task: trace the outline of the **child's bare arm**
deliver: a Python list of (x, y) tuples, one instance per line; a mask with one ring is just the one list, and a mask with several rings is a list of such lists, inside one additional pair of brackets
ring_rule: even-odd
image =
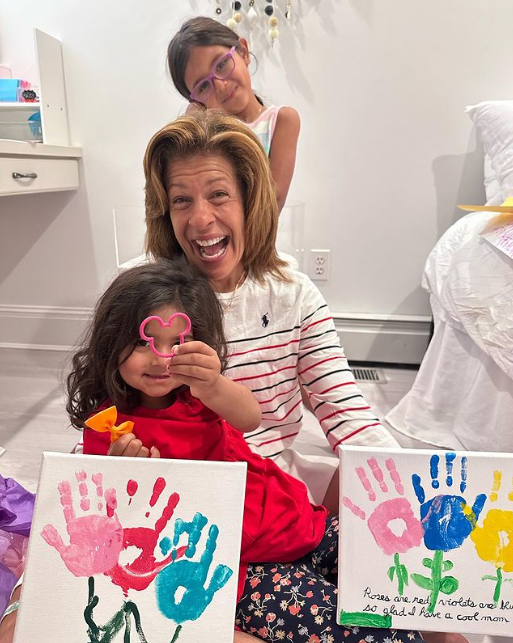
[(247, 432), (252, 431), (259, 427), (261, 422), (261, 411), (260, 406), (253, 394), (248, 388), (229, 379), (221, 374), (216, 384), (207, 395), (205, 395), (200, 399), (206, 406), (215, 412), (233, 427), (242, 432)]
[(284, 107), (279, 111), (270, 150), (270, 164), (272, 175), (276, 185), (276, 194), (280, 212), (285, 203), (294, 172), (297, 144), (300, 128), (300, 120), (299, 115), (296, 110), (290, 107)]
[(175, 348), (175, 355), (169, 362), (168, 373), (190, 388), (191, 394), (237, 429), (243, 432), (255, 430), (261, 424), (261, 412), (259, 403), (248, 388), (221, 375), (221, 365), (217, 353), (209, 346), (202, 342), (196, 341), (190, 341)]

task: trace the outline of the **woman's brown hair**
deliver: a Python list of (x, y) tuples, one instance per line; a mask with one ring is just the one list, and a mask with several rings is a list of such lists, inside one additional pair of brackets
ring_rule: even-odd
[(193, 339), (206, 343), (216, 351), (220, 359), (222, 371), (226, 366), (226, 342), (223, 329), (221, 307), (208, 280), (188, 265), (183, 258), (172, 261), (163, 260), (153, 263), (135, 267), (119, 275), (106, 290), (97, 303), (92, 321), (79, 349), (72, 358), (72, 370), (67, 379), (67, 401), (66, 408), (72, 425), (77, 428), (83, 428), (85, 420), (107, 399), (124, 412), (128, 412), (140, 403), (140, 392), (127, 385), (120, 376), (119, 369), (122, 354), (126, 351), (125, 360), (140, 341), (139, 328), (142, 321), (159, 308), (172, 307), (187, 314), (191, 320)]
[(168, 124), (153, 136), (148, 145), (144, 159), (144, 167), (146, 183), (146, 252), (156, 258), (172, 258), (183, 253), (172, 228), (166, 182), (173, 161), (208, 154), (222, 157), (230, 163), (241, 189), (245, 222), (243, 266), (257, 281), (262, 282), (265, 275), (270, 273), (283, 280), (288, 281), (284, 268), (287, 264), (279, 258), (275, 247), (278, 224), (278, 208), (273, 181), (267, 157), (256, 135), (237, 118), (214, 110), (204, 110), (183, 116)]

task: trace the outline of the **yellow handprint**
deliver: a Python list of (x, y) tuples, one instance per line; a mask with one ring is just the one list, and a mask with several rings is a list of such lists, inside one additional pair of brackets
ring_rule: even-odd
[[(470, 537), (474, 544), (479, 558), (494, 565), (496, 569), (496, 576), (487, 575), (483, 576), (483, 580), (492, 580), (496, 583), (493, 598), (495, 605), (499, 603), (503, 582), (513, 583), (512, 579), (503, 579), (503, 572), (513, 572), (513, 511), (494, 508), (490, 508), (484, 518), (482, 526), (478, 526), (471, 532)], [(492, 490), (489, 498), (491, 502), (497, 502), (502, 482), (502, 471), (495, 470), (493, 476)], [(513, 490), (508, 493), (508, 500), (513, 501)]]

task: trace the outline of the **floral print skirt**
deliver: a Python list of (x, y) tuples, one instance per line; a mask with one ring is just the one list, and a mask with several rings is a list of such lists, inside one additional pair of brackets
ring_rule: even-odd
[(249, 564), (243, 596), (237, 605), (236, 624), (240, 629), (265, 641), (287, 641), (309, 643), (422, 643), (421, 633), (396, 630), (343, 626), (336, 623), (338, 554), (338, 517), (329, 517), (326, 522), (325, 534), (319, 546), (305, 557), (288, 564), (265, 563)]

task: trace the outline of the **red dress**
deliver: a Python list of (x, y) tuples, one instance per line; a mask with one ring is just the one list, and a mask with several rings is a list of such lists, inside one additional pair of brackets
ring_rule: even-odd
[[(247, 462), (246, 492), (244, 508), (238, 590), (238, 600), (242, 596), (246, 575), (246, 563), (273, 562), (284, 563), (294, 561), (315, 549), (323, 537), (327, 512), (325, 507), (310, 505), (305, 485), (283, 471), (271, 460), (265, 459), (251, 451), (240, 432), (230, 426), (216, 414), (190, 395), (180, 396), (169, 408), (157, 410), (139, 406), (128, 415), (118, 412), (117, 423), (129, 420), (135, 422), (134, 433), (147, 448), (158, 447), (162, 458), (234, 462)], [(84, 454), (106, 455), (110, 445), (110, 434), (84, 429)], [(109, 406), (106, 402), (98, 411)]]

